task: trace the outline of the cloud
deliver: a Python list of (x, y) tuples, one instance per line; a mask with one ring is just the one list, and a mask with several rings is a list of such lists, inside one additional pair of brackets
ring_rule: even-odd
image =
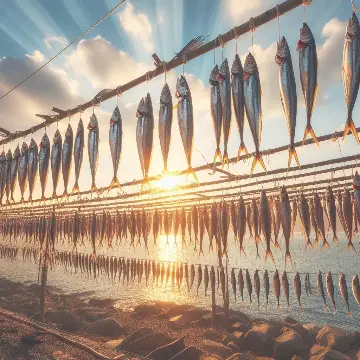
[(45, 37), (44, 42), (45, 44), (48, 49), (51, 49), (53, 43), (60, 45), (66, 46), (67, 45), (67, 41), (66, 38), (58, 36), (50, 36), (46, 38)]
[(133, 39), (142, 42), (143, 46), (145, 50), (151, 52), (154, 48), (152, 41), (152, 27), (151, 23), (146, 15), (142, 13), (136, 11), (134, 6), (130, 3), (127, 3), (125, 10), (117, 14), (120, 24), (125, 31), (133, 37)]
[(237, 0), (227, 0), (226, 3), (226, 8), (228, 16), (234, 21), (236, 20), (238, 23), (239, 19), (239, 18), (243, 18), (253, 12), (254, 10), (258, 10), (263, 4), (262, 0), (241, 1)]

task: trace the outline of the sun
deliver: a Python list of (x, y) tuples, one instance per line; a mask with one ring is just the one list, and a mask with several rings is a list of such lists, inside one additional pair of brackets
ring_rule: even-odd
[(168, 190), (172, 190), (173, 189), (180, 185), (179, 177), (171, 174), (167, 174), (169, 175), (165, 175), (158, 180), (157, 183), (157, 187)]

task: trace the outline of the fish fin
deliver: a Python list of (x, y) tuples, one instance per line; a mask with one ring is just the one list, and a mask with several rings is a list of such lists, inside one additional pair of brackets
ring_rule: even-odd
[(248, 155), (248, 151), (244, 143), (245, 142), (241, 142), (238, 150), (237, 161), (239, 161), (241, 156), (241, 153), (245, 153), (243, 154)]
[(308, 238), (308, 240), (306, 244), (306, 250), (310, 245), (313, 250), (314, 248), (314, 247), (312, 243), (311, 242), (310, 238)]
[(304, 137), (303, 138), (303, 143), (302, 143), (303, 145), (308, 135), (312, 135), (311, 136), (316, 144), (318, 145), (316, 146), (320, 146), (316, 135), (311, 125), (312, 124), (308, 124), (305, 129)]
[(222, 160), (223, 162), (221, 151), (219, 147), (218, 147), (215, 152), (214, 157), (214, 166), (215, 166), (217, 158), (219, 158), (219, 160), (222, 164)]
[(277, 309), (278, 313), (280, 310), (280, 304), (278, 302)]
[(291, 147), (290, 147), (289, 151), (288, 168), (290, 168), (292, 160), (293, 156), (299, 168), (301, 169), (301, 168), (297, 154), (296, 150), (293, 146)]
[(286, 251), (285, 256), (285, 268), (288, 261), (290, 261), (291, 266), (292, 264), (292, 258), (290, 252), (291, 251)]
[(78, 183), (76, 182), (74, 185), (74, 186), (71, 192), (71, 195), (79, 194), (79, 192), (80, 192)]
[(108, 191), (109, 191), (115, 188), (121, 188), (120, 183), (117, 177), (115, 176), (114, 176), (110, 185), (108, 189)]
[(326, 245), (328, 248), (331, 248), (330, 244), (328, 243), (326, 239), (324, 239), (321, 249), (326, 249)]
[(355, 138), (358, 144), (359, 143), (360, 145), (360, 141), (356, 128), (352, 119), (348, 119), (345, 125), (344, 133), (343, 134), (343, 142), (345, 138), (350, 132), (351, 132)]
[(25, 201), (23, 194), (20, 201), (20, 203), (24, 203)]
[(243, 253), (246, 258), (247, 256), (247, 255), (245, 251), (243, 246), (240, 246), (240, 257), (242, 253)]
[(226, 149), (224, 151), (222, 164), (224, 168), (225, 163), (227, 165), (228, 165), (229, 168), (229, 162), (228, 153)]
[(40, 201), (45, 201), (46, 199), (45, 195), (43, 194)]
[(196, 185), (200, 185), (199, 181), (192, 167), (190, 165), (187, 170), (187, 182), (190, 176), (191, 177), (192, 177), (195, 182)]
[(264, 162), (262, 158), (262, 156), (260, 152), (256, 152), (254, 156), (254, 159), (252, 165), (250, 176), (252, 176), (252, 175), (257, 163), (259, 163), (266, 173), (267, 171)]
[(356, 255), (357, 253), (357, 252), (355, 248), (353, 243), (351, 242), (353, 241), (349, 241), (347, 245), (346, 250), (348, 251), (349, 248), (353, 250), (355, 253)]
[(273, 255), (271, 250), (269, 248), (267, 251), (266, 249), (265, 263), (267, 259), (270, 255), (270, 257), (272, 260), (275, 266), (275, 263)]
[(145, 176), (141, 185), (141, 189), (140, 190), (141, 192), (145, 191), (146, 187), (147, 188), (150, 190), (151, 188), (149, 180), (148, 182), (148, 178), (149, 177)]
[(63, 198), (67, 199), (69, 196), (67, 190), (68, 189), (65, 189), (63, 194)]
[(352, 312), (350, 311), (348, 311), (348, 317), (352, 317)]
[(98, 190), (95, 183), (93, 183), (91, 187), (91, 194), (95, 192), (98, 194)]
[(57, 199), (58, 197), (56, 193), (56, 191), (54, 191), (52, 195), (51, 199)]
[(340, 244), (338, 239), (336, 235), (334, 235), (333, 238), (333, 242), (337, 244), (338, 246), (339, 248), (340, 246)]

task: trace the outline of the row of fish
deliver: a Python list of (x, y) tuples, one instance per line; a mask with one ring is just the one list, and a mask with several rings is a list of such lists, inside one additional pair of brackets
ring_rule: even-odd
[[(165, 287), (171, 282), (171, 287), (180, 289), (184, 281), (189, 292), (191, 291), (196, 281), (196, 292), (198, 296), (200, 287), (203, 282), (205, 297), (208, 293), (209, 285), (214, 292), (216, 284), (224, 299), (227, 295), (226, 282), (226, 272), (222, 266), (218, 267), (203, 265), (163, 262), (106, 256), (93, 257), (93, 255), (64, 251), (54, 253), (53, 265), (59, 264), (69, 269), (96, 277), (102, 274), (106, 275), (112, 282), (116, 280), (128, 283), (137, 280), (140, 284), (144, 276), (147, 287), (150, 283), (150, 279), (152, 276), (152, 285), (160, 288)], [(248, 269), (238, 269), (232, 268), (230, 274), (230, 281), (235, 301), (240, 297), (243, 302), (246, 288), (250, 304), (253, 300), (253, 293), (256, 297), (258, 309), (260, 308), (260, 300), (262, 288), (266, 299), (266, 309), (268, 308), (270, 291), (270, 276), (268, 271), (264, 270), (261, 283), (259, 270), (255, 270), (252, 277)], [(290, 284), (287, 271), (283, 272), (281, 278), (277, 269), (272, 276), (272, 283), (273, 293), (276, 299), (278, 310), (280, 309), (280, 298), (282, 289), (288, 307), (290, 307)], [(321, 271), (317, 275), (317, 289), (328, 312), (328, 305), (325, 290), (334, 309), (336, 312), (335, 289), (332, 272), (326, 273), (325, 288)], [(308, 272), (302, 282), (300, 274), (296, 271), (292, 286), (301, 312), (302, 308), (301, 298), (303, 285), (307, 296), (311, 296), (314, 289)], [(348, 289), (345, 275), (341, 273), (339, 277), (339, 289), (347, 308), (349, 316), (351, 316)], [(0, 258), (13, 260), (17, 258), (19, 249), (7, 246), (0, 246)], [(38, 248), (22, 248), (22, 260), (37, 261), (39, 253)], [(352, 280), (352, 292), (355, 300), (360, 306), (360, 285), (358, 275), (355, 275)]]

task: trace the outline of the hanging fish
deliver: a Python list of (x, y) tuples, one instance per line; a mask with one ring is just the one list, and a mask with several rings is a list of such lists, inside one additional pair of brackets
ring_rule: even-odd
[(192, 222), (193, 226), (193, 229), (195, 237), (195, 246), (194, 250), (196, 251), (197, 248), (196, 248), (198, 241), (199, 222), (198, 210), (195, 204), (192, 208), (191, 213)]
[(353, 276), (352, 283), (352, 287), (353, 295), (357, 303), (360, 305), (360, 287), (359, 278), (357, 274)]
[(197, 295), (198, 297), (199, 288), (201, 284), (202, 280), (202, 270), (201, 265), (198, 265), (198, 278), (197, 291)]
[(210, 281), (212, 295), (213, 293), (215, 296), (215, 273), (214, 266), (211, 266), (210, 275)]
[(333, 232), (333, 241), (337, 243), (339, 243), (336, 232), (337, 232), (337, 223), (336, 208), (336, 204), (334, 195), (331, 186), (328, 186), (326, 190), (326, 204), (329, 221), (329, 224)]
[(111, 155), (112, 159), (113, 169), (113, 178), (109, 187), (109, 190), (116, 188), (120, 188), (120, 183), (117, 176), (118, 169), (121, 156), (122, 146), (122, 135), (123, 137), (122, 128), (122, 120), (120, 112), (117, 105), (114, 110), (110, 120), (109, 135), (109, 142)]
[(291, 166), (292, 157), (294, 157), (298, 166), (300, 167), (300, 165), (294, 144), (297, 112), (297, 98), (295, 78), (294, 73), (290, 51), (285, 36), (277, 43), (277, 52), (275, 60), (279, 67), (279, 80), (281, 101), (286, 119), (290, 140), (288, 167)]
[(42, 193), (42, 195), (41, 200), (45, 200), (45, 191), (47, 182), (50, 153), (50, 142), (48, 137), (46, 133), (45, 133), (42, 138), (40, 145), (39, 156), (39, 174)]
[(62, 150), (62, 170), (64, 185), (64, 192), (63, 196), (68, 198), (68, 187), (69, 179), (71, 171), (72, 164), (73, 142), (73, 131), (71, 126), (70, 123), (69, 123), (66, 131)]
[(315, 217), (319, 233), (321, 235), (323, 242), (322, 248), (326, 247), (327, 245), (330, 249), (330, 246), (326, 239), (325, 228), (323, 216), (323, 209), (319, 195), (315, 192), (313, 200), (314, 201), (315, 213)]
[(246, 269), (245, 278), (248, 292), (250, 301), (250, 306), (252, 303), (252, 285), (250, 275), (248, 269)]
[(176, 89), (176, 97), (178, 100), (177, 108), (178, 122), (181, 137), (185, 153), (188, 166), (187, 175), (188, 177), (190, 174), (198, 185), (199, 182), (196, 175), (191, 166), (192, 154), (193, 147), (194, 127), (193, 110), (192, 99), (190, 89), (186, 80), (182, 74), (177, 80)]
[(258, 311), (260, 307), (260, 279), (259, 277), (258, 270), (255, 270), (254, 275), (254, 284), (255, 292), (257, 297), (258, 307)]
[(15, 202), (14, 197), (14, 193), (16, 182), (17, 177), (18, 173), (18, 168), (19, 164), (20, 152), (19, 146), (17, 146), (15, 150), (13, 155), (13, 159), (11, 163), (10, 170), (10, 188), (11, 200), (13, 203)]
[(231, 283), (232, 287), (235, 300), (236, 303), (236, 281), (235, 272), (234, 268), (232, 268), (231, 273)]
[(350, 235), (348, 234), (348, 230), (344, 215), (343, 210), (343, 198), (342, 194), (340, 190), (338, 190), (337, 195), (337, 209), (338, 217), (344, 231), (348, 238), (352, 235)]
[(352, 210), (353, 212), (352, 203), (350, 192), (348, 189), (345, 189), (342, 200), (342, 207), (345, 224), (347, 231), (345, 231), (348, 239), (347, 249), (351, 248), (356, 253), (357, 253), (354, 246), (352, 242), (353, 236), (353, 217)]
[(240, 295), (243, 302), (244, 300), (243, 294), (244, 290), (244, 281), (242, 269), (241, 268), (238, 272), (238, 284), (240, 292)]
[(287, 191), (285, 187), (284, 185), (281, 190), (280, 199), (280, 212), (281, 220), (286, 247), (285, 260), (285, 266), (288, 260), (292, 262), (291, 258), (290, 249), (290, 242), (291, 220), (291, 208), (289, 199)]
[(96, 211), (93, 211), (91, 219), (91, 240), (93, 253), (92, 254), (92, 258), (95, 258), (96, 256), (96, 244), (97, 226), (97, 218), (95, 212)]
[(6, 171), (4, 172), (4, 176), (6, 196), (6, 204), (10, 204), (10, 178), (11, 166), (13, 158), (11, 149), (9, 149), (7, 153), (5, 163), (6, 163), (5, 167)]
[(73, 188), (71, 194), (78, 194), (79, 192), (79, 187), (78, 183), (83, 159), (84, 137), (84, 128), (82, 119), (80, 118), (77, 128), (74, 145), (74, 156), (75, 178), (75, 183)]
[(190, 269), (190, 289), (191, 291), (194, 282), (195, 276), (195, 268), (194, 264), (191, 264)]
[[(205, 229), (204, 220), (204, 212), (206, 211), (205, 209), (201, 209), (199, 212), (199, 250), (199, 257), (201, 254), (204, 255), (203, 248), (203, 241)], [(176, 237), (176, 234), (175, 235)]]
[(357, 214), (358, 219), (360, 219), (360, 176), (358, 172), (356, 170), (353, 181), (353, 186), (355, 202)]
[(38, 170), (38, 147), (34, 139), (31, 139), (28, 155), (28, 170), (29, 192), (29, 202), (32, 202), (32, 196), (34, 188)]
[(219, 81), (220, 94), (222, 110), (222, 122), (224, 139), (224, 143), (223, 164), (228, 164), (228, 153), (227, 148), (230, 134), (231, 124), (231, 91), (230, 76), (230, 72), (227, 59), (225, 59), (220, 66), (219, 71), (217, 78)]
[(234, 201), (231, 201), (230, 204), (230, 213), (232, 228), (233, 228), (234, 240), (237, 241), (238, 230), (237, 229), (238, 225), (237, 210)]
[(300, 77), (303, 95), (304, 95), (307, 119), (307, 123), (303, 139), (303, 143), (308, 135), (311, 135), (315, 143), (319, 146), (319, 143), (311, 124), (311, 119), (317, 98), (318, 88), (317, 76), (318, 70), (318, 60), (315, 39), (307, 23), (303, 23), (303, 26), (300, 31), (300, 38), (297, 44), (297, 50), (299, 53), (299, 61)]
[(188, 291), (189, 292), (190, 292), (189, 279), (189, 274), (188, 265), (186, 262), (185, 267), (185, 278)]
[[(21, 201), (19, 202), (24, 202), (24, 194), (26, 190), (28, 179), (28, 168), (29, 154), (29, 150), (27, 144), (23, 142), (19, 159), (18, 174), (18, 178), (21, 195)], [(1, 164), (0, 167), (1, 169)]]
[(291, 236), (293, 237), (295, 227), (297, 216), (297, 202), (296, 198), (295, 198), (292, 203), (292, 213), (291, 218), (292, 216), (291, 231)]
[(282, 275), (282, 288), (284, 292), (285, 297), (286, 297), (288, 308), (290, 308), (289, 295), (289, 284), (286, 271), (284, 271)]
[(314, 247), (315, 245), (316, 247), (319, 241), (319, 233), (318, 226), (316, 220), (315, 207), (313, 199), (309, 199), (310, 207), (310, 217), (312, 226), (315, 233)]
[(246, 254), (244, 248), (244, 241), (246, 230), (246, 208), (244, 200), (242, 196), (241, 195), (239, 202), (237, 215), (238, 217), (238, 236), (240, 247), (240, 256), (242, 252), (246, 257)]
[(262, 132), (262, 121), (261, 90), (260, 78), (257, 65), (255, 59), (251, 53), (249, 53), (246, 58), (244, 66), (244, 88), (245, 110), (251, 132), (255, 146), (255, 153), (251, 171), (252, 174), (258, 161), (265, 171), (267, 171), (259, 149), (260, 148)]
[(270, 285), (268, 272), (266, 269), (264, 272), (263, 279), (265, 291), (266, 301), (266, 310), (268, 309), (269, 295), (269, 291)]
[[(205, 292), (205, 296), (207, 295), (207, 291), (209, 282), (209, 274), (208, 267), (209, 266), (205, 265), (204, 272), (204, 282)], [(213, 266), (211, 270), (212, 272), (213, 270)]]
[(358, 93), (360, 80), (360, 27), (358, 19), (355, 12), (353, 12), (351, 17), (348, 22), (346, 30), (345, 41), (343, 55), (342, 74), (344, 86), (345, 100), (347, 108), (347, 119), (343, 135), (343, 139), (351, 132), (354, 136), (357, 142), (360, 143), (360, 140), (353, 121), (352, 115)]
[(334, 312), (336, 312), (336, 306), (334, 296), (334, 286), (331, 273), (330, 270), (326, 275), (326, 287), (329, 298), (330, 298), (334, 308)]
[(220, 271), (219, 278), (220, 276), (220, 281), (217, 282), (220, 283), (221, 287), (221, 289), (223, 300), (224, 302), (226, 299), (226, 279), (225, 272), (223, 266), (221, 266)]
[(223, 255), (226, 254), (228, 247), (228, 234), (229, 226), (230, 222), (228, 209), (227, 205), (224, 200), (221, 204), (220, 218), (220, 222), (219, 226), (220, 228), (220, 232), (223, 248)]
[(220, 94), (220, 90), (218, 77), (219, 71), (218, 65), (215, 65), (210, 74), (209, 82), (211, 86), (210, 91), (210, 95), (211, 113), (214, 130), (216, 142), (216, 149), (214, 157), (214, 165), (218, 157), (221, 163), (222, 161), (222, 157), (220, 148), (220, 144), (222, 129), (222, 106)]
[(5, 169), (6, 162), (6, 158), (4, 150), (3, 150), (0, 156), (0, 204), (2, 204), (2, 200), (4, 195), (5, 190), (6, 180), (7, 169)]
[(250, 220), (252, 228), (252, 235), (254, 235), (254, 240), (255, 240), (257, 255), (256, 253), (256, 258), (260, 258), (259, 251), (259, 243), (261, 242), (260, 235), (260, 225), (259, 227), (260, 221), (260, 217), (259, 210), (257, 204), (256, 199), (253, 198), (251, 202), (251, 215)]
[(272, 232), (271, 225), (272, 225), (270, 207), (268, 199), (265, 190), (261, 190), (260, 209), (260, 214), (262, 231), (264, 235), (266, 241), (266, 245), (267, 249), (266, 250), (265, 263), (269, 255), (272, 260), (275, 265), (275, 263), (274, 258), (270, 248), (271, 240), (271, 230)]
[(56, 191), (59, 178), (61, 161), (62, 151), (62, 138), (59, 130), (57, 129), (54, 135), (52, 148), (51, 153), (51, 168), (53, 184), (53, 193), (52, 198), (56, 198), (57, 196)]
[(301, 281), (300, 276), (298, 272), (296, 272), (294, 279), (294, 288), (296, 296), (298, 301), (299, 307), (299, 312), (303, 311), (302, 310), (301, 299)]
[(349, 304), (348, 293), (347, 285), (345, 276), (342, 272), (340, 275), (339, 282), (339, 286), (341, 294), (343, 297), (345, 301), (348, 311), (348, 316), (351, 317), (352, 315)]
[(310, 211), (309, 206), (304, 194), (303, 195), (303, 191), (300, 196), (300, 201), (299, 199), (298, 206), (299, 214), (306, 242), (306, 249), (309, 246), (313, 247), (310, 238), (311, 223), (310, 222)]
[(91, 116), (90, 121), (88, 125), (88, 152), (91, 174), (92, 180), (91, 193), (97, 192), (96, 181), (96, 176), (98, 164), (99, 152), (99, 141), (100, 143), (99, 135), (99, 131), (98, 122), (95, 114), (93, 113)]

